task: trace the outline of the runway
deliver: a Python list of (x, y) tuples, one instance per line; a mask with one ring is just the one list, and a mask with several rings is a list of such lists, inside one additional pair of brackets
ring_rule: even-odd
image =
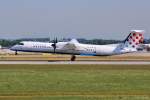
[(69, 64), (73, 64), (71, 65), (75, 64), (79, 64), (82, 65), (80, 64), (84, 65), (88, 64), (89, 65), (96, 65), (94, 64), (99, 65), (150, 65), (150, 62), (142, 61), (137, 61), (139, 62), (133, 61), (127, 61), (129, 62), (125, 61), (77, 61), (73, 62), (69, 61), (58, 61), (54, 62), (42, 61), (0, 61), (1, 66), (3, 64), (32, 64), (37, 65), (41, 64), (41, 65), (45, 64), (49, 65), (66, 64), (66, 65)]

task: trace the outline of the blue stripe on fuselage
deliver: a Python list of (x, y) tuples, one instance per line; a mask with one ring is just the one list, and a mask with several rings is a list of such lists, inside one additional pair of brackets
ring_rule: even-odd
[(96, 56), (96, 54), (94, 53), (83, 53), (79, 55), (83, 56)]

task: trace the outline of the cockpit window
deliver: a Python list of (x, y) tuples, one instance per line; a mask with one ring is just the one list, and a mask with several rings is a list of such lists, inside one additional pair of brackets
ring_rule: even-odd
[(22, 43), (18, 43), (18, 45), (25, 45)]

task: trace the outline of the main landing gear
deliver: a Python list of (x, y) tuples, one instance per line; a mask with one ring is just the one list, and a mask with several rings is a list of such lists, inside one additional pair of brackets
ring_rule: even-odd
[(18, 55), (18, 53), (19, 52), (15, 51), (15, 55)]
[(71, 61), (75, 61), (76, 60), (76, 56), (74, 55), (71, 56)]

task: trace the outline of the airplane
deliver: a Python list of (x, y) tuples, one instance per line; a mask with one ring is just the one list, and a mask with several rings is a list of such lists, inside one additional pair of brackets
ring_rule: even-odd
[(55, 39), (53, 43), (35, 42), (27, 41), (23, 41), (16, 45), (15, 45), (9, 49), (15, 51), (16, 51), (16, 55), (17, 53), (17, 51), (32, 52), (52, 53), (61, 54), (68, 54), (72, 55), (71, 60), (71, 61), (75, 61), (76, 57), (76, 55), (89, 56), (107, 56), (123, 54), (128, 53), (139, 51), (137, 49), (139, 45), (143, 43), (144, 39), (143, 35), (144, 33), (144, 31), (142, 30), (132, 30), (125, 40), (121, 43), (116, 44), (100, 45), (84, 44), (80, 43), (75, 39), (70, 40), (72, 41), (66, 42), (57, 42), (57, 38)]
[(149, 52), (150, 50), (150, 44), (141, 44), (138, 49), (142, 51), (146, 51)]

